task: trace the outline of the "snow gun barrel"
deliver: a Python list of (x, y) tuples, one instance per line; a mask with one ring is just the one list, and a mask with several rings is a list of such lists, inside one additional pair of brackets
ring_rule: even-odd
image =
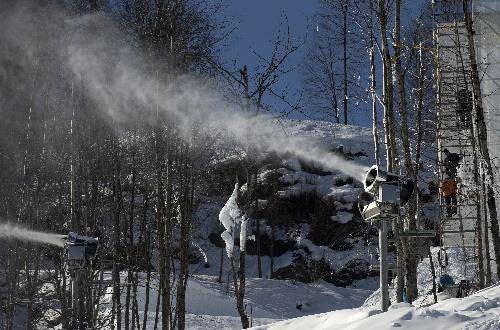
[(365, 176), (364, 185), (365, 191), (379, 198), (386, 202), (399, 203), (402, 207), (406, 204), (412, 195), (414, 188), (414, 181), (408, 178), (404, 178), (396, 174), (388, 172), (382, 169), (378, 165), (373, 165), (367, 172)]
[(81, 235), (74, 232), (70, 232), (67, 237), (66, 244), (65, 246), (67, 250), (67, 262), (70, 269), (82, 268), (86, 265), (86, 260), (94, 256), (96, 253), (99, 241), (98, 238)]
[(399, 215), (399, 208), (405, 205), (409, 200), (413, 192), (414, 185), (414, 181), (410, 179), (400, 177), (400, 176), (382, 169), (378, 165), (373, 165), (366, 173), (364, 181), (364, 189), (369, 195), (373, 196), (374, 200), (368, 203), (365, 197), (360, 196), (359, 204), (361, 213), (365, 220), (372, 220), (378, 218), (391, 218)]
[(364, 187), (365, 191), (373, 195), (378, 194), (378, 188), (383, 184), (396, 184), (400, 181), (400, 177), (397, 175), (386, 171), (382, 169), (377, 165), (373, 165), (366, 173), (364, 183)]

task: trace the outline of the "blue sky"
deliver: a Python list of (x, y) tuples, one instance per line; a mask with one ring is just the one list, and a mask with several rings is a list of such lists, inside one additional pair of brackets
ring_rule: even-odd
[[(309, 30), (314, 24), (308, 22), (308, 18), (314, 14), (318, 7), (316, 0), (232, 0), (227, 2), (227, 14), (234, 20), (236, 29), (231, 37), (229, 45), (223, 51), (225, 60), (232, 65), (234, 60), (237, 68), (247, 65), (251, 75), (255, 70), (258, 63), (258, 57), (252, 52), (256, 52), (265, 57), (269, 57), (272, 51), (273, 43), (280, 28), (280, 24), (283, 20), (283, 13), (287, 16), (292, 36), (299, 42), (305, 38)], [(292, 89), (296, 90), (301, 84), (300, 70), (295, 70), (283, 77), (281, 86), (288, 85), (292, 94)], [(296, 67), (304, 55), (305, 45), (300, 51), (290, 58), (289, 63), (292, 67)], [(274, 101), (268, 98), (268, 102), (279, 108), (287, 108), (282, 103)]]
[[(233, 21), (236, 29), (231, 37), (227, 46), (223, 51), (223, 56), (232, 69), (240, 68), (244, 65), (248, 65), (250, 75), (254, 71), (258, 63), (258, 59), (253, 50), (265, 57), (270, 55), (276, 35), (279, 29), (283, 14), (287, 15), (292, 35), (298, 40), (302, 40), (309, 34), (314, 33), (316, 25), (312, 17), (319, 9), (318, 0), (228, 0), (226, 13)], [(419, 9), (427, 0), (409, 0), (404, 2), (402, 14), (403, 18), (403, 24), (420, 13)], [(290, 98), (293, 99), (294, 90), (301, 89), (301, 75), (300, 70), (295, 70), (283, 77), (281, 87), (287, 85), (289, 88)], [(371, 125), (368, 106), (361, 106), (353, 115), (354, 124), (366, 126)], [(304, 56), (307, 49), (307, 43), (294, 57), (290, 58), (289, 63), (292, 67), (296, 67)], [(284, 104), (268, 97), (267, 101), (275, 108), (282, 110), (287, 108)], [(305, 118), (299, 113), (290, 115), (295, 118)]]

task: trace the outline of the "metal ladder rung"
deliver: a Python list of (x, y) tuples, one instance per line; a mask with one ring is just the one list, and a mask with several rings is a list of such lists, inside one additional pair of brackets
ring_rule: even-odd
[[(457, 128), (456, 123), (452, 123), (449, 125), (443, 125), (439, 128), (441, 131), (452, 132), (456, 138), (460, 141), (461, 138), (464, 142), (465, 141), (469, 140), (471, 135), (470, 134), (468, 128), (464, 128), (458, 127)], [(445, 136), (441, 135), (441, 139), (445, 138), (443, 137)], [(458, 118), (457, 121), (458, 123)]]
[(458, 124), (460, 119), (457, 114), (453, 115), (447, 115), (446, 117), (440, 116), (440, 119), (444, 121), (445, 122), (442, 122), (440, 126), (440, 130), (442, 130), (451, 131), (449, 130), (455, 131), (460, 134), (466, 134), (470, 135), (470, 128), (468, 127), (464, 127), (457, 125)]
[(471, 228), (471, 226), (462, 226), (453, 225), (448, 223), (441, 223), (441, 229), (444, 231), (461, 231), (461, 230), (465, 232), (470, 231), (474, 231), (475, 233), (475, 228)]
[(443, 229), (442, 234), (452, 234), (469, 233), (474, 233), (477, 231), (473, 230), (444, 230)]
[(445, 148), (457, 148), (472, 147), (472, 145), (465, 145), (461, 144), (463, 145), (447, 145), (443, 147)]
[[(456, 125), (459, 120), (458, 115), (457, 116), (457, 122), (455, 122), (451, 123), (448, 119), (444, 123), (442, 122), (439, 128), (439, 130), (449, 131), (456, 132), (456, 134), (460, 134), (463, 139), (465, 134), (470, 135), (470, 128), (468, 127), (461, 128), (463, 127)], [(449, 133), (447, 134), (440, 133), (436, 136), (439, 138), (443, 138), (443, 137), (447, 139), (454, 138), (453, 136), (449, 137)]]
[(455, 73), (453, 74), (457, 73), (458, 70), (460, 75), (464, 73), (462, 72), (469, 73), (472, 71), (469, 69), (462, 70), (461, 68), (458, 68), (454, 70), (447, 70), (443, 69), (439, 70), (441, 74), (442, 73), (446, 73), (444, 74), (451, 73)]
[(442, 248), (445, 249), (461, 249), (474, 248), (475, 250), (476, 246), (477, 245), (466, 245), (456, 246), (452, 245), (446, 246), (448, 245), (443, 245)]
[[(455, 93), (457, 85), (466, 84), (466, 82), (465, 80), (462, 82), (459, 77), (453, 77), (453, 80), (458, 80), (458, 82), (447, 82), (441, 81), (440, 84), (441, 87), (444, 88), (450, 87), (449, 91), (450, 90), (454, 93)], [(452, 80), (450, 79), (444, 79), (443, 77), (443, 80)], [(463, 86), (464, 89), (467, 86)], [(442, 93), (443, 92), (439, 93), (442, 94)], [(454, 94), (455, 96), (457, 95), (455, 94)]]
[[(459, 203), (455, 206), (457, 207), (461, 207), (461, 206), (465, 207), (469, 207), (471, 206), (475, 207), (479, 207), (479, 203), (475, 202), (471, 202), (470, 204), (468, 203)], [(448, 205), (444, 204), (438, 204), (443, 208), (448, 207)], [(458, 194), (456, 195), (460, 196), (462, 195)]]
[(425, 230), (419, 229), (421, 230), (409, 230), (398, 233), (399, 237), (424, 237), (431, 238), (436, 236), (437, 235), (436, 231), (432, 230)]
[(464, 144), (471, 145), (472, 147), (472, 143), (467, 141), (469, 141), (471, 140), (464, 137), (456, 137), (448, 136), (446, 137), (442, 135), (438, 135), (438, 139), (443, 140), (445, 140), (456, 143), (456, 142), (466, 145)]
[[(464, 137), (465, 136), (452, 136), (440, 134), (438, 134), (438, 138), (442, 140), (454, 141), (465, 142), (463, 143), (468, 142), (470, 145), (469, 139)], [(463, 131), (455, 127), (456, 134), (464, 134), (460, 132)], [(440, 128), (441, 130), (441, 127)]]
[[(440, 115), (439, 113), (439, 118), (443, 119), (450, 118), (454, 118), (458, 119), (456, 110), (452, 110), (454, 111), (444, 111), (446, 112), (441, 111)], [(448, 112), (451, 114), (446, 114)]]
[(439, 65), (440, 71), (439, 69), (440, 77), (446, 76), (464, 80), (463, 75), (463, 71), (470, 71), (470, 70), (464, 68), (466, 70), (461, 70), (463, 69), (460, 63), (457, 67), (457, 63), (455, 61), (451, 60), (452, 61), (448, 61), (445, 63), (441, 63), (440, 67)]
[(478, 217), (469, 216), (471, 217), (465, 217), (453, 218), (451, 219), (462, 220), (476, 220), (477, 218)]
[(452, 48), (456, 48), (455, 49), (459, 47), (456, 45), (440, 45), (437, 47), (442, 48), (448, 49)]
[(442, 98), (449, 98), (454, 100), (457, 99), (456, 91), (455, 88), (451, 89), (446, 89), (444, 86), (439, 93), (439, 97)]

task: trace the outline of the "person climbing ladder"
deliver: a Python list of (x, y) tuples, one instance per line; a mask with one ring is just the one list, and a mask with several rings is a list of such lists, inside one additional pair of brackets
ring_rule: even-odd
[(445, 168), (445, 172), (449, 178), (455, 178), (457, 175), (458, 168), (460, 161), (462, 158), (462, 156), (456, 153), (451, 153), (448, 149), (444, 149), (443, 152), (445, 157), (444, 158), (443, 164)]
[(457, 185), (456, 178), (448, 177), (441, 181), (441, 194), (445, 200), (446, 205), (447, 217), (451, 217), (457, 213)]

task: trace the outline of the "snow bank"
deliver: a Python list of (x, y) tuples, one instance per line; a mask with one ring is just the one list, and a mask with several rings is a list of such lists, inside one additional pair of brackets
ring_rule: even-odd
[(256, 329), (357, 329), (387, 329), (393, 327), (407, 329), (500, 329), (500, 285), (496, 285), (465, 298), (454, 298), (445, 300), (431, 306), (419, 308), (405, 303), (393, 304), (385, 314), (375, 307), (370, 308), (366, 307), (360, 308), (341, 310), (284, 321), (255, 328)]

